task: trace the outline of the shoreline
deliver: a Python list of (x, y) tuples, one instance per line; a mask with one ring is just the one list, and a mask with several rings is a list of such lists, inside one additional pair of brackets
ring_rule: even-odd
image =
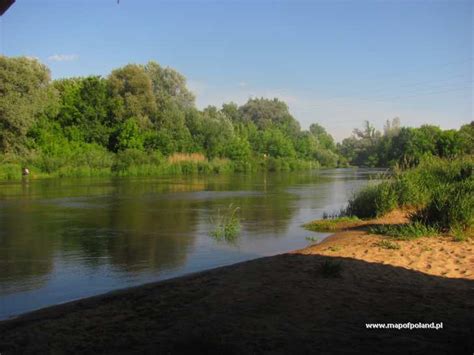
[[(422, 238), (407, 242), (400, 250), (384, 250), (373, 245), (374, 241), (383, 237), (370, 235), (359, 229), (349, 229), (332, 234), (320, 243), (298, 250), (189, 274), (174, 278), (114, 291), (33, 311), (0, 322), (0, 353), (46, 353), (50, 352), (99, 353), (161, 352), (174, 353), (270, 353), (348, 352), (357, 348), (358, 352), (393, 353), (404, 351), (443, 353), (456, 352), (471, 352), (474, 348), (474, 260), (472, 254), (473, 240), (457, 244), (442, 237)], [(365, 330), (365, 323), (386, 323), (444, 322), (443, 330)], [(442, 248), (448, 253), (438, 260), (431, 260), (431, 268), (425, 270), (425, 262), (409, 264), (411, 260), (404, 258), (395, 266), (396, 253), (418, 255), (417, 243), (432, 243), (426, 253), (443, 253)], [(339, 272), (324, 274), (325, 268), (338, 263)], [(443, 276), (439, 264), (456, 266)], [(470, 253), (463, 259), (458, 256), (465, 252)], [(470, 269), (462, 273), (467, 265)]]

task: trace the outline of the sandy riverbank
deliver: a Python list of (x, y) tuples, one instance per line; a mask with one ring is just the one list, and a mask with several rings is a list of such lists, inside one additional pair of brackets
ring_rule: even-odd
[[(10, 321), (0, 322), (0, 353), (165, 353), (293, 354), (330, 353), (472, 353), (474, 334), (474, 266), (472, 241), (457, 243), (445, 238), (423, 238), (403, 243), (399, 250), (388, 250), (375, 246), (380, 236), (372, 236), (361, 230), (353, 229), (337, 233), (320, 244), (290, 253), (255, 260), (87, 299), (38, 311)], [(428, 322), (443, 322), (443, 330), (367, 330), (365, 323)], [(338, 274), (324, 273), (325, 265), (340, 264)]]
[(461, 278), (474, 280), (474, 238), (461, 242), (454, 241), (452, 237), (447, 236), (431, 237), (424, 237), (406, 241), (400, 240), (392, 241), (400, 249), (387, 249), (380, 245), (382, 241), (392, 240), (384, 236), (369, 234), (366, 230), (367, 225), (384, 224), (398, 224), (408, 222), (407, 214), (400, 211), (395, 211), (379, 219), (342, 224), (339, 231), (320, 243), (294, 252), (306, 255), (314, 254), (339, 257), (352, 258), (369, 262), (384, 264), (406, 268), (432, 275), (453, 278)]

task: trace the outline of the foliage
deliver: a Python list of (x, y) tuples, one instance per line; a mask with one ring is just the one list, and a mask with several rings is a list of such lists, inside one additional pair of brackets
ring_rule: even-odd
[(407, 240), (419, 238), (419, 237), (434, 236), (439, 234), (439, 231), (435, 228), (431, 227), (419, 222), (412, 222), (414, 223), (400, 224), (386, 224), (376, 225), (369, 228), (369, 233), (375, 234), (379, 234), (392, 237), (398, 240)]
[(444, 230), (448, 230), (453, 227), (457, 229), (461, 229), (465, 230), (474, 224), (474, 178), (472, 178), (450, 184), (444, 184), (437, 187), (434, 191), (430, 200), (426, 206), (413, 215), (412, 219)]
[(452, 229), (466, 231), (474, 225), (474, 159), (471, 155), (452, 160), (431, 157), (425, 159), (415, 168), (399, 172), (389, 179), (377, 185), (370, 185), (360, 191), (350, 200), (347, 209), (341, 214), (363, 218), (368, 218), (380, 216), (396, 208), (408, 208), (415, 209), (410, 218), (416, 223), (403, 227), (403, 229), (416, 234), (416, 230), (422, 225), (431, 228), (446, 232)]
[(382, 240), (382, 241), (375, 243), (375, 246), (385, 249), (397, 250), (400, 249), (400, 245), (394, 242), (387, 240)]
[(472, 227), (465, 229), (458, 225), (456, 225), (452, 227), (451, 228), (449, 232), (453, 237), (455, 241), (460, 242), (465, 241), (474, 236)]
[(50, 73), (47, 67), (35, 60), (24, 57), (16, 58), (8, 58), (0, 55), (0, 151), (4, 153), (11, 152), (20, 152), (25, 150), (26, 141), (26, 137), (29, 130), (34, 124), (41, 114), (44, 114), (54, 107), (57, 99), (54, 90), (47, 88), (50, 80)]
[[(12, 172), (17, 167), (27, 163), (36, 176), (62, 176), (84, 174), (113, 175), (219, 173), (234, 171), (243, 172), (262, 170), (287, 171), (337, 165), (341, 158), (337, 153), (332, 137), (317, 123), (308, 131), (302, 131), (285, 103), (277, 99), (253, 98), (240, 107), (233, 103), (225, 104), (220, 108), (210, 106), (201, 111), (196, 108), (194, 95), (187, 89), (185, 77), (171, 68), (165, 68), (152, 61), (144, 65), (130, 64), (112, 71), (107, 77), (93, 76), (61, 79), (51, 82), (48, 68), (36, 60), (0, 56), (0, 65), (0, 154), (10, 154), (11, 159), (2, 166), (0, 178), (17, 179), (21, 174)], [(176, 154), (196, 153), (204, 155), (207, 160), (174, 162), (164, 158)]]
[(353, 136), (345, 139), (338, 146), (339, 153), (347, 159), (350, 164), (358, 166), (381, 167), (392, 167), (397, 165), (403, 168), (415, 167), (428, 156), (435, 156), (443, 158), (452, 158), (474, 153), (474, 122), (464, 125), (458, 130), (441, 130), (438, 126), (424, 125), (418, 128), (400, 127), (400, 119), (396, 118), (386, 122), (383, 134), (375, 129), (368, 121), (362, 129), (355, 129)]
[[(460, 130), (443, 131), (433, 125), (414, 128), (400, 127), (399, 119), (387, 122), (383, 135), (367, 122), (364, 128), (354, 130), (354, 135), (336, 146), (333, 139), (321, 125), (313, 122), (308, 130), (302, 130), (297, 120), (292, 116), (286, 103), (278, 99), (252, 98), (240, 106), (234, 103), (223, 104), (221, 108), (211, 106), (201, 110), (196, 109), (194, 96), (187, 87), (185, 77), (171, 68), (165, 68), (152, 61), (145, 64), (130, 64), (112, 71), (107, 77), (93, 76), (62, 79), (51, 82), (48, 68), (35, 59), (0, 57), (0, 154), (9, 156), (8, 166), (2, 166), (0, 178), (18, 179), (20, 175), (13, 172), (14, 167), (27, 164), (36, 176), (59, 176), (93, 174), (104, 175), (127, 174), (180, 174), (265, 171), (288, 171), (355, 164), (361, 166), (398, 166), (402, 168), (414, 166), (424, 161), (427, 155), (450, 158), (474, 152), (474, 123), (462, 126)], [(413, 180), (399, 180), (399, 203), (406, 205), (414, 201), (418, 204), (425, 204), (428, 195), (423, 192), (417, 194)], [(202, 153), (208, 161), (171, 163), (165, 158), (176, 153)], [(381, 196), (376, 207), (380, 213), (391, 208), (391, 204), (384, 206), (385, 197)]]
[(312, 244), (319, 243), (320, 241), (320, 239), (316, 237), (310, 236), (308, 237), (305, 238), (305, 239)]
[(233, 207), (231, 203), (223, 213), (219, 210), (215, 219), (211, 219), (211, 224), (214, 224), (214, 229), (210, 233), (211, 237), (218, 241), (224, 241), (232, 243), (235, 242), (240, 232), (240, 219), (238, 215), (239, 207)]
[(369, 218), (381, 216), (397, 207), (397, 196), (392, 184), (387, 181), (385, 181), (377, 185), (369, 185), (360, 191), (349, 200), (347, 208), (344, 214), (348, 216), (356, 216), (360, 218)]
[(329, 232), (338, 230), (347, 226), (355, 223), (360, 222), (360, 218), (353, 216), (349, 217), (341, 217), (330, 219), (325, 219), (313, 221), (309, 223), (304, 225), (305, 228), (312, 231), (323, 232)]

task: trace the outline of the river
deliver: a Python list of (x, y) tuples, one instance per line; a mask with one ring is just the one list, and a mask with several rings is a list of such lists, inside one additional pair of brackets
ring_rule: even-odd
[[(39, 308), (122, 288), (174, 277), (185, 274), (304, 247), (309, 244), (308, 237), (323, 238), (329, 234), (309, 232), (300, 226), (304, 223), (321, 217), (324, 212), (338, 211), (352, 194), (366, 184), (378, 171), (361, 169), (335, 169), (293, 173), (189, 177), (90, 179), (51, 179), (0, 183), (0, 320)], [(209, 236), (216, 215), (231, 204), (239, 208), (241, 234), (236, 243), (218, 242)]]

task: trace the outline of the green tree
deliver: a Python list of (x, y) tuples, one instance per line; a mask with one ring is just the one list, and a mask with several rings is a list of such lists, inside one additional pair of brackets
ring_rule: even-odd
[(55, 110), (57, 106), (57, 99), (55, 91), (49, 86), (50, 78), (50, 73), (48, 68), (34, 59), (24, 57), (10, 58), (4, 56), (0, 56), (0, 149), (2, 152), (23, 151), (26, 147), (26, 137), (29, 130), (41, 114), (52, 114)]
[(326, 149), (334, 151), (336, 150), (336, 146), (333, 137), (329, 134), (327, 132), (324, 127), (316, 123), (310, 125), (309, 132), (316, 138), (320, 146)]
[(97, 143), (103, 146), (107, 146), (111, 132), (110, 101), (108, 94), (107, 81), (100, 77), (96, 76), (92, 77), (56, 80), (53, 84), (59, 93), (61, 105), (56, 120), (60, 122), (63, 127), (66, 134), (70, 139), (77, 140), (83, 140), (89, 143)]
[(457, 137), (458, 140), (461, 146), (462, 153), (465, 154), (474, 154), (474, 121), (473, 121), (469, 124), (462, 125), (458, 132)]
[(111, 147), (113, 151), (120, 151), (129, 149), (133, 149), (142, 150), (144, 142), (145, 137), (141, 134), (139, 126), (134, 118), (129, 118), (118, 126), (113, 134), (111, 138)]
[(262, 144), (261, 151), (270, 157), (276, 157), (274, 158), (283, 157), (288, 157), (292, 158), (296, 156), (296, 153), (293, 145), (290, 139), (286, 136), (278, 129), (274, 128), (263, 131), (262, 140)]
[(150, 61), (143, 67), (144, 71), (151, 80), (153, 93), (157, 104), (158, 110), (163, 110), (170, 105), (176, 105), (179, 109), (183, 109), (185, 110), (194, 107), (195, 98), (193, 93), (189, 91), (186, 85), (186, 79), (184, 76), (173, 69), (168, 67), (164, 68), (154, 61)]
[(244, 122), (252, 122), (260, 129), (265, 130), (275, 126), (286, 132), (289, 136), (296, 137), (300, 130), (299, 124), (290, 113), (287, 104), (275, 98), (273, 100), (262, 98), (254, 98), (256, 99), (251, 99), (244, 105), (239, 108), (241, 120)]
[(109, 75), (108, 80), (109, 91), (111, 97), (112, 111), (115, 121), (122, 122), (131, 117), (135, 117), (138, 124), (143, 128), (149, 127), (156, 115), (157, 107), (156, 101), (153, 92), (152, 82), (142, 66), (133, 64), (130, 64), (115, 70)]

